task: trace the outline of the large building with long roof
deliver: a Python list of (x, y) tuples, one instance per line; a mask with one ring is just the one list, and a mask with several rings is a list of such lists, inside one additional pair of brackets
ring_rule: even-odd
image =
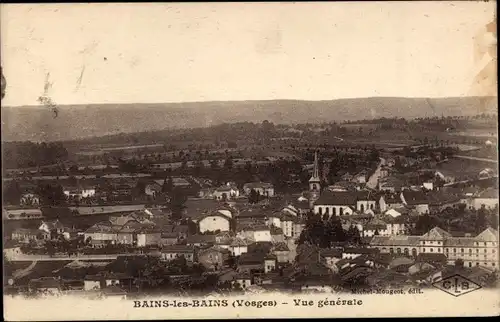
[(370, 242), (370, 246), (376, 248), (380, 249), (381, 253), (386, 253), (406, 255), (415, 257), (419, 254), (444, 254), (447, 258), (449, 263), (453, 263), (459, 259), (463, 260), (466, 267), (481, 266), (487, 267), (493, 269), (498, 269), (499, 262), (498, 251), (498, 231), (489, 227), (475, 237), (456, 237), (447, 232), (439, 227), (435, 227), (425, 234), (421, 236), (410, 236), (406, 235), (388, 236), (374, 236)]

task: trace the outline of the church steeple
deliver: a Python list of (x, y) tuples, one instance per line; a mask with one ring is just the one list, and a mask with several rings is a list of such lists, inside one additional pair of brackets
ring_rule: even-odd
[(314, 163), (314, 167), (313, 174), (311, 179), (316, 179), (317, 177), (319, 181), (319, 167), (318, 163), (317, 150), (315, 153)]
[(321, 188), (320, 184), (321, 182), (319, 171), (318, 156), (317, 152), (315, 152), (314, 163), (313, 173), (309, 181), (309, 202), (311, 209), (313, 208), (315, 201), (319, 199)]
[(310, 191), (319, 191), (320, 189), (320, 182), (321, 182), (319, 174), (319, 170), (318, 157), (317, 152), (315, 152), (314, 164), (313, 173), (309, 181)]

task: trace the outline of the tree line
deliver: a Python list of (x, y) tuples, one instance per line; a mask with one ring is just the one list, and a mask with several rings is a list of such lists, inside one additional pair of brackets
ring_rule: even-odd
[(68, 156), (68, 152), (61, 142), (41, 143), (35, 143), (27, 141), (29, 142), (3, 142), (3, 164), (4, 168), (26, 168), (51, 165), (67, 160)]
[(339, 243), (359, 244), (361, 241), (360, 231), (354, 226), (350, 226), (347, 230), (343, 228), (342, 224), (339, 218), (335, 216), (329, 218), (328, 215), (321, 216), (317, 214), (309, 213), (306, 222), (305, 226), (297, 242), (299, 245), (307, 243), (308, 244), (315, 245), (321, 248), (330, 248)]

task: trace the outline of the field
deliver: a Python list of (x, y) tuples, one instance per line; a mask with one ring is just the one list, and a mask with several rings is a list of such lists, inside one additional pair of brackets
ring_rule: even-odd
[(487, 159), (498, 160), (498, 154), (495, 148), (491, 148), (481, 147), (483, 148), (473, 150), (471, 151), (465, 151), (460, 153), (460, 155), (468, 156), (478, 158), (483, 158)]
[[(63, 267), (72, 261), (71, 260), (65, 261), (41, 261), (36, 263), (34, 268), (30, 272), (30, 273), (24, 276), (17, 280), (16, 279), (16, 284), (21, 285), (26, 285), (30, 280), (35, 279), (42, 277), (52, 276), (54, 275), (54, 271), (59, 269)], [(19, 265), (18, 263), (14, 262), (14, 265)], [(28, 263), (28, 265), (32, 263)]]
[(491, 163), (483, 162), (475, 160), (470, 160), (453, 158), (446, 162), (439, 164), (436, 168), (436, 170), (441, 171), (445, 175), (452, 176), (458, 178), (462, 176), (472, 176), (477, 177), (480, 171), (486, 168), (494, 168)]

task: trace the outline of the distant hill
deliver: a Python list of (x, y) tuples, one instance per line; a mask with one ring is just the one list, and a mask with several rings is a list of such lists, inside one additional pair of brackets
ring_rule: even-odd
[(205, 127), (222, 123), (269, 121), (282, 124), (309, 123), (365, 119), (383, 117), (402, 117), (407, 118), (441, 116), (471, 115), (496, 112), (498, 108), (496, 98), (489, 101), (489, 105), (485, 107), (484, 98), (476, 97), (454, 98), (413, 98), (376, 97), (372, 98), (343, 99), (324, 101), (310, 101), (288, 100), (204, 102), (151, 104), (115, 104), (69, 105), (59, 106), (58, 116), (54, 119), (54, 114), (49, 108), (38, 106), (10, 107), (2, 107), (2, 140), (9, 141), (33, 140), (38, 141), (69, 140), (123, 133), (130, 133), (188, 127)]

